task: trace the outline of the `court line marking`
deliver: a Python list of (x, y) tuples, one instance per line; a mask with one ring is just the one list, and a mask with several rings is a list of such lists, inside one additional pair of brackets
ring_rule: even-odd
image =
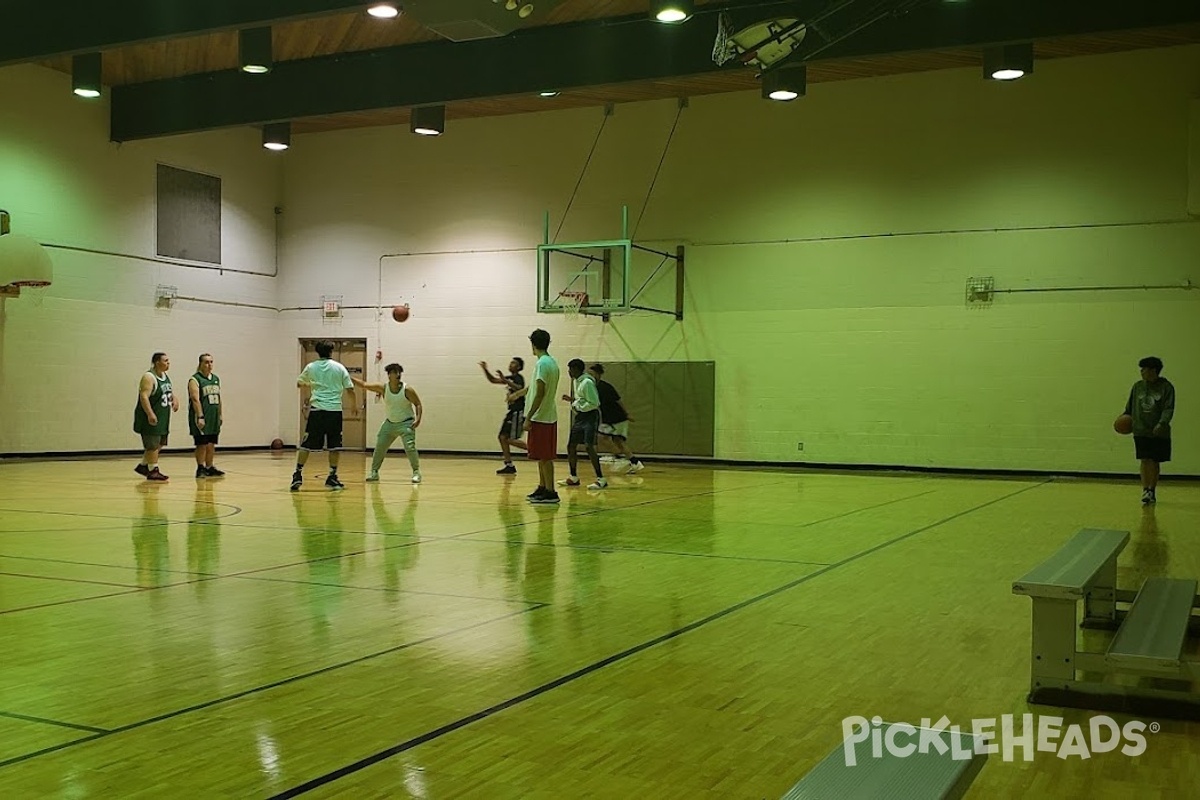
[(94, 580), (70, 578), (59, 576), (34, 575), (7, 571), (0, 571), (0, 577), (16, 577), (39, 580), (45, 580), (114, 587), (122, 588), (135, 589), (141, 588), (136, 585)]
[(513, 617), (536, 611), (549, 605), (542, 603), (458, 628), (405, 643), (262, 685), (120, 726), (108, 729), (78, 727), (83, 730), (103, 731), (90, 736), (62, 743), (0, 761), (0, 769), (74, 746), (116, 734), (123, 733), (190, 713), (212, 707), (364, 662), (444, 638), (457, 635)]
[(276, 583), (283, 583), (291, 585), (304, 585), (343, 589), (349, 589), (365, 591), (394, 592), (393, 593), (467, 600), (472, 601), (503, 603), (514, 603), (543, 606), (549, 604), (532, 601), (495, 597), (486, 597), (414, 590), (392, 589), (382, 586), (376, 587), (344, 585), (284, 578), (276, 578), (257, 576), (222, 576), (242, 580)]
[[(141, 515), (124, 515), (94, 514), (81, 512), (53, 511), (41, 509), (22, 509), (0, 508), (0, 512), (29, 514), (39, 516), (63, 516), (88, 518), (121, 520), (142, 519)], [(225, 519), (235, 516), (244, 510), (240, 507), (232, 504), (211, 502), (207, 504), (214, 506), (234, 509), (229, 513), (206, 517), (205, 521)], [(187, 498), (179, 498), (179, 502), (185, 502)], [(167, 517), (167, 524), (171, 524), (171, 520)], [(156, 522), (150, 524), (155, 525), (164, 524)], [(14, 531), (0, 531), (0, 533), (12, 532)]]
[(0, 717), (4, 717), (28, 722), (39, 723), (83, 731), (101, 734), (107, 734), (111, 732), (107, 729), (66, 722), (34, 716), (26, 715), (13, 712), (0, 711)]
[(108, 593), (77, 598), (74, 598), (44, 603), (7, 609), (0, 609), (0, 616), (9, 614), (89, 601), (126, 595), (135, 594), (146, 590), (138, 588), (125, 591)]
[[(415, 546), (416, 541), (395, 546), (335, 555), (281, 566), (263, 567), (236, 573), (221, 574), (213, 573), (192, 573), (167, 570), (151, 570), (156, 573), (198, 576), (192, 579), (166, 583), (159, 586), (129, 587), (129, 591), (103, 594), (1, 610), (2, 615), (72, 603), (175, 588), (226, 579), (234, 579), (295, 585), (305, 585), (348, 590), (393, 592), (397, 594), (416, 596), (430, 596), (487, 602), (531, 604), (535, 602), (505, 598), (462, 595), (408, 589), (389, 589), (385, 587), (359, 586), (283, 578), (257, 577), (256, 573), (316, 564), (326, 561), (334, 561), (353, 556)], [(108, 565), (94, 565), (135, 571), (136, 567)], [(31, 578), (44, 577), (0, 572), (0, 576), (7, 574)], [(50, 578), (45, 579), (89, 583), (66, 578)], [(120, 587), (129, 585), (112, 583), (103, 585)], [(56, 559), (54, 563), (84, 563), (80, 562), (62, 562)]]
[(681, 627), (638, 644), (494, 705), (383, 750), (271, 796), (268, 800), (287, 800), (309, 792), (386, 760), (396, 755), (482, 720), (653, 647), (721, 619), (745, 608), (776, 596), (825, 574), (917, 535), (1051, 482), (1047, 479), (957, 513), (881, 543), (768, 591), (742, 601)]

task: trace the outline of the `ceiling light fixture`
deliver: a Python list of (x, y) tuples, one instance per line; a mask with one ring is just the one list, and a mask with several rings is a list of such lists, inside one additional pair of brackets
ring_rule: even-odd
[(762, 74), (762, 98), (780, 101), (790, 101), (806, 94), (807, 77), (806, 72), (806, 65), (802, 63), (795, 63), (782, 65)]
[(445, 105), (432, 105), (412, 108), (410, 119), (410, 128), (413, 133), (425, 136), (436, 136), (442, 134), (445, 129)]
[(252, 74), (264, 74), (271, 71), (273, 63), (272, 38), (272, 29), (268, 27), (239, 30), (239, 63), (241, 71)]
[(1021, 43), (985, 48), (983, 54), (983, 75), (985, 79), (1004, 81), (1016, 80), (1032, 72), (1034, 59), (1032, 43)]
[(376, 3), (368, 8), (367, 13), (372, 16), (379, 19), (392, 19), (397, 17), (400, 13), (399, 7), (391, 3)]
[(684, 22), (694, 14), (694, 0), (653, 0), (650, 5), (650, 12), (652, 17), (659, 22), (670, 24), (676, 24)]
[(102, 69), (102, 54), (97, 52), (73, 56), (72, 62), (72, 78), (73, 92), (78, 96), (90, 99), (99, 98), (102, 93), (101, 73)]
[(268, 124), (263, 126), (262, 143), (264, 148), (274, 151), (280, 151), (287, 150), (290, 146), (290, 122)]

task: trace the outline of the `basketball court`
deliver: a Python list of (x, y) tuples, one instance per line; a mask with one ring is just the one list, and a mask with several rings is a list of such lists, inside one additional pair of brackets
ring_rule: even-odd
[[(192, 480), (186, 455), (164, 457), (165, 485), (133, 480), (129, 458), (1, 464), (0, 469), (0, 611), (5, 658), (0, 783), (11, 797), (779, 797), (842, 740), (842, 719), (854, 715), (915, 720), (946, 715), (955, 723), (1027, 711), (1029, 612), (1011, 582), (1083, 525), (1131, 530), (1120, 581), (1200, 571), (1200, 488), (1168, 483), (1160, 508), (1142, 511), (1125, 482), (746, 469), (660, 464), (638, 476), (614, 478), (606, 492), (566, 489), (559, 509), (526, 504), (532, 468), (491, 484), (478, 478), (491, 460), (427, 456), (422, 485), (411, 485), (401, 456), (392, 454), (379, 484), (363, 484), (364, 457), (347, 454), (341, 471), (347, 490), (286, 492), (292, 453), (225, 455), (223, 479)], [(1032, 763), (991, 758), (968, 797), (1015, 797), (1048, 785), (1063, 796), (1164, 796), (1196, 778), (1197, 725), (1164, 720), (1132, 772), (1112, 757), (1105, 764), (1038, 753)], [(1086, 721), (1087, 711), (1066, 711), (1067, 721)]]
[[(1194, 425), (1200, 214), (1200, 4), (1160, 3), (678, 0), (290, 0), (166, 5), (133, 0), (71, 10), (28, 2), (0, 30), (0, 552), (0, 799), (381, 798), (424, 800), (928, 800), (1193, 798), (1200, 783), (1200, 445)], [(584, 427), (619, 445), (593, 472), (592, 451), (566, 459)], [(542, 487), (528, 449), (548, 460), (555, 442), (554, 480)], [(397, 435), (380, 470), (370, 448)], [(571, 383), (585, 369), (612, 385)], [(905, 727), (922, 749), (901, 751)]]

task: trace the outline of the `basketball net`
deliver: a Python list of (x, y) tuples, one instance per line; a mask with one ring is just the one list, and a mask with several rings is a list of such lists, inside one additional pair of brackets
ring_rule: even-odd
[(564, 291), (559, 294), (563, 301), (561, 307), (565, 316), (574, 317), (578, 317), (582, 309), (587, 303), (588, 296), (586, 292)]
[(716, 65), (722, 66), (737, 55), (736, 49), (730, 46), (730, 40), (733, 34), (731, 21), (727, 12), (719, 12), (718, 17), (718, 25), (717, 34), (712, 53), (712, 59)]
[(30, 306), (36, 308), (43, 308), (46, 291), (50, 284), (43, 282), (18, 282), (14, 285), (18, 287), (20, 293), (20, 297), (27, 298)]

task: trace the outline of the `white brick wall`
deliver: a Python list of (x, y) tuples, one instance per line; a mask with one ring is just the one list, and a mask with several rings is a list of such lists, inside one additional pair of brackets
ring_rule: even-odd
[[(0, 447), (0, 453), (136, 449), (141, 445), (131, 428), (138, 380), (156, 350), (172, 356), (172, 378), (183, 398), (199, 352), (213, 352), (229, 409), (221, 442), (233, 445), (267, 445), (278, 433), (275, 341), (279, 314), (267, 311), (181, 301), (170, 311), (155, 309), (155, 288), (160, 284), (176, 286), (182, 296), (276, 306), (274, 207), (278, 201), (280, 160), (264, 152), (251, 129), (118, 145), (108, 142), (106, 102), (89, 103), (70, 94), (70, 77), (35, 65), (0, 69), (0, 206), (12, 212), (14, 229), (46, 243), (153, 258), (155, 254), (155, 162), (160, 161), (222, 177), (223, 267), (262, 275), (241, 274), (51, 248), (56, 278), (38, 305), (30, 294), (0, 301)], [(172, 423), (172, 446), (188, 445), (186, 418)]]
[[(754, 93), (695, 98), (685, 111), (637, 238), (689, 243), (686, 321), (640, 316), (604, 324), (533, 315), (533, 253), (431, 255), (384, 261), (384, 304), (411, 301), (414, 318), (402, 327), (366, 312), (341, 324), (402, 364), (431, 406), (423, 446), (474, 449), (491, 446), (500, 408), (474, 366), (480, 357), (502, 366), (536, 324), (551, 330), (559, 359), (713, 359), (718, 362), (717, 455), (724, 458), (971, 467), (1131, 471), (1131, 443), (1110, 433), (1142, 354), (1159, 354), (1181, 393), (1174, 471), (1200, 472), (1200, 437), (1187, 397), (1200, 361), (1199, 292), (1001, 295), (989, 309), (967, 309), (963, 299), (967, 277), (991, 274), (1002, 288), (1193, 281), (1200, 224), (1126, 225), (1185, 219), (1187, 99), (1200, 88), (1200, 47), (1041, 63), (1034, 78), (1011, 85), (984, 83), (974, 69), (819, 85), (790, 107), (764, 103)], [(439, 141), (420, 140), (394, 128), (300, 137), (287, 163), (287, 231), (281, 296), (310, 306), (325, 292), (343, 292), (349, 304), (377, 302), (379, 253), (531, 247), (541, 240), (543, 210), (551, 209), (554, 232), (602, 118), (595, 109), (453, 123)], [(567, 241), (615, 235), (623, 201), (635, 221), (676, 110), (673, 101), (618, 107), (606, 127), (561, 235)], [(322, 330), (312, 313), (287, 318), (286, 341)], [(672, 304), (670, 274), (655, 284), (652, 305)]]
[[(785, 106), (762, 102), (755, 93), (694, 98), (682, 118), (637, 235), (646, 244), (689, 243), (686, 320), (658, 316), (573, 320), (534, 314), (535, 257), (546, 209), (555, 232), (603, 117), (599, 108), (458, 122), (433, 142), (391, 127), (299, 136), (282, 159), (263, 154), (249, 129), (117, 147), (107, 144), (101, 111), (72, 102), (63, 77), (32, 66), (0, 71), (0, 89), (18, 93), (19, 126), (0, 126), (0, 188), (19, 180), (22, 190), (0, 200), (43, 238), (152, 254), (154, 158), (225, 177), (228, 254), (236, 265), (269, 272), (274, 262), (274, 204), (282, 205), (278, 280), (65, 257), (45, 311), (6, 306), (0, 410), (23, 423), (0, 427), (0, 450), (126, 446), (133, 382), (152, 349), (173, 351), (178, 375), (198, 347), (215, 350), (231, 399), (248, 414), (229, 426), (232, 444), (296, 439), (297, 337), (365, 337), (384, 362), (399, 360), (428, 405), (423, 448), (491, 449), (502, 410), (500, 390), (485, 383), (475, 362), (528, 354), (528, 332), (545, 326), (563, 367), (569, 358), (717, 361), (717, 455), (724, 458), (964, 467), (1132, 471), (1132, 444), (1109, 431), (1143, 355), (1160, 354), (1180, 394), (1173, 472), (1200, 473), (1200, 428), (1192, 399), (1200, 358), (1200, 291), (999, 295), (992, 308), (965, 308), (964, 284), (971, 275), (991, 275), (1000, 288), (1197, 282), (1200, 224), (1186, 216), (1189, 98), (1200, 92), (1200, 47), (1184, 47), (1041, 63), (1035, 76), (1010, 86), (984, 82), (970, 69), (813, 86), (805, 100)], [(619, 106), (605, 127), (559, 241), (616, 236), (623, 202), (635, 223), (676, 110), (674, 101)], [(209, 298), (313, 308), (324, 294), (341, 294), (346, 305), (384, 305), (384, 313), (349, 310), (339, 324), (323, 323), (315, 310), (274, 313), (195, 306), (157, 313), (148, 299), (160, 281)], [(107, 421), (96, 432), (42, 409), (41, 363), (55, 363), (49, 396), (69, 395), (75, 378), (92, 372), (101, 360)], [(641, 299), (668, 308), (675, 292), (669, 266)], [(406, 301), (413, 307), (409, 323), (394, 324), (386, 309)], [(635, 288), (658, 259), (638, 257)], [(370, 404), (368, 439), (382, 415)]]

